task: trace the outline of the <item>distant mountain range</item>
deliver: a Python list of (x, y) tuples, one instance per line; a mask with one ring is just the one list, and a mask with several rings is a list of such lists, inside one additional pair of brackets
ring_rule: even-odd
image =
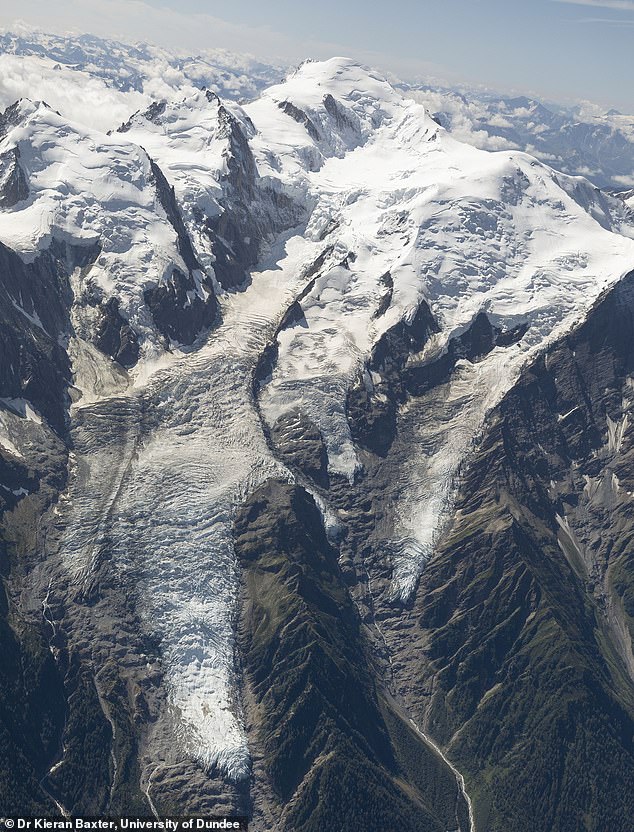
[[(209, 50), (201, 55), (178, 55), (166, 49), (145, 44), (129, 45), (88, 35), (64, 37), (39, 33), (5, 33), (0, 34), (0, 106), (8, 106), (21, 96), (43, 99), (68, 117), (78, 119), (104, 130), (117, 126), (134, 110), (206, 87), (227, 99), (243, 103), (256, 97), (260, 91), (283, 78), (291, 67), (276, 65), (220, 49)], [(462, 91), (402, 82), (395, 85), (423, 103), (456, 138), (488, 150), (511, 149), (527, 151), (565, 173), (584, 176), (600, 187), (620, 191), (634, 187), (634, 117), (611, 110), (604, 112), (590, 104), (575, 107), (544, 103), (525, 97), (506, 97), (473, 89)]]

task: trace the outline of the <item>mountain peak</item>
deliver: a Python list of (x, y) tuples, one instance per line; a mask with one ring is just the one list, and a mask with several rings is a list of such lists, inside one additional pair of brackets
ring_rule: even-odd
[(255, 146), (262, 145), (264, 169), (269, 165), (271, 157), (268, 151), (272, 148), (290, 171), (306, 170), (317, 171), (328, 157), (339, 157), (366, 143), (376, 130), (404, 113), (405, 106), (402, 94), (391, 86), (384, 77), (350, 58), (335, 57), (324, 61), (306, 61), (283, 82), (266, 89), (259, 99), (244, 106), (245, 110), (261, 137)]
[(322, 100), (325, 94), (329, 93), (337, 98), (352, 103), (362, 99), (366, 101), (370, 98), (378, 102), (394, 103), (401, 99), (401, 94), (395, 90), (381, 74), (348, 57), (335, 57), (322, 61), (307, 60), (279, 86), (269, 90), (288, 90), (290, 96), (296, 96), (306, 103), (316, 100)]
[(15, 126), (39, 110), (52, 110), (52, 108), (44, 101), (22, 97), (6, 108), (0, 116), (0, 128), (4, 124)]

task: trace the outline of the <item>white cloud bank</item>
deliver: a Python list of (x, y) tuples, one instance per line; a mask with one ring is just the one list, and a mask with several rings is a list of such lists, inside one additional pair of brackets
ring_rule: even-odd
[(115, 127), (127, 120), (132, 112), (146, 106), (151, 99), (148, 95), (134, 91), (124, 93), (107, 86), (103, 81), (86, 73), (65, 68), (55, 69), (55, 63), (49, 59), (32, 56), (25, 58), (0, 53), (0, 109), (4, 109), (20, 98), (45, 101), (48, 105), (70, 119), (106, 131)]
[(633, 0), (552, 0), (555, 2), (571, 5), (619, 10), (620, 11), (634, 11), (634, 4)]

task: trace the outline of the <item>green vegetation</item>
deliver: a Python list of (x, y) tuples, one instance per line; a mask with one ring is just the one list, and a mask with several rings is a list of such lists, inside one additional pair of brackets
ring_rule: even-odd
[[(440, 552), (429, 563), (419, 591), (420, 626), (424, 635), (423, 675), (435, 678), (429, 728), (440, 742), (451, 743), (451, 755), (462, 772), (474, 804), (478, 832), (631, 832), (634, 806), (634, 683), (621, 636), (608, 609), (611, 602), (631, 617), (634, 610), (634, 520), (626, 493), (605, 504), (584, 496), (585, 476), (598, 479), (615, 468), (623, 482), (634, 461), (634, 442), (627, 436), (618, 455), (606, 448), (606, 413), (618, 420), (634, 365), (634, 346), (631, 335), (634, 299), (627, 283), (600, 305), (587, 323), (530, 368), (492, 416), (486, 433), (464, 477), (456, 521)], [(579, 550), (561, 537), (557, 517), (569, 516), (580, 537)], [(559, 418), (574, 409), (574, 419)]]
[(298, 832), (351, 828), (379, 832), (394, 828), (423, 832), (442, 832), (455, 826), (457, 788), (455, 779), (442, 760), (417, 737), (385, 701), (380, 704), (366, 659), (364, 639), (356, 610), (343, 582), (335, 551), (327, 541), (317, 506), (308, 494), (296, 486), (270, 481), (251, 497), (235, 524), (236, 550), (244, 568), (247, 599), (241, 630), (241, 644), (247, 678), (257, 701), (259, 740), (265, 752), (267, 773), (281, 808), (284, 828)]
[(0, 758), (0, 814), (54, 814), (56, 810), (53, 803), (39, 784), (57, 754), (59, 738), (64, 721), (65, 706), (62, 686), (51, 654), (43, 638), (34, 629), (25, 626), (19, 634), (13, 631), (7, 620), (8, 609), (4, 589), (0, 587), (0, 743), (2, 747)]

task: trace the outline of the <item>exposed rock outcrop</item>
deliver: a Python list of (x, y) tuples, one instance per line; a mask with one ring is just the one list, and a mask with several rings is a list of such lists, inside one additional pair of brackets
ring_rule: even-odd
[(302, 488), (271, 480), (250, 497), (235, 520), (235, 546), (244, 572), (245, 600), (240, 639), (247, 687), (246, 700), (252, 726), (254, 747), (260, 751), (255, 767), (255, 829), (314, 830), (343, 825), (377, 831), (389, 828), (439, 832), (455, 825), (467, 832), (466, 806), (462, 805), (454, 775), (436, 753), (412, 729), (384, 690), (376, 689), (362, 626), (342, 578), (335, 551), (327, 539), (316, 503)]

